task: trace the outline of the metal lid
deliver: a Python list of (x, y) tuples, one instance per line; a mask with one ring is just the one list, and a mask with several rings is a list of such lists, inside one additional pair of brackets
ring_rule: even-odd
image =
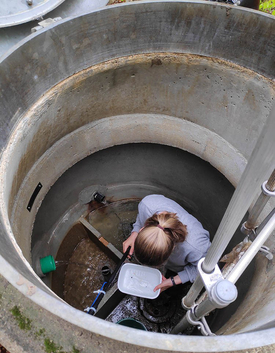
[(4, 0), (0, 0), (0, 27), (8, 27), (24, 23), (41, 18), (42, 16), (51, 11), (66, 0)]

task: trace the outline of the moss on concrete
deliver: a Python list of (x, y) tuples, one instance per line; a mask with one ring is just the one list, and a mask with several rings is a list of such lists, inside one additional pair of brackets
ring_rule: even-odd
[(44, 343), (45, 349), (47, 353), (66, 353), (62, 351), (63, 347), (62, 346), (58, 346), (54, 341), (48, 338), (45, 338)]
[(73, 346), (73, 352), (71, 353), (80, 353), (80, 351)]
[(43, 329), (41, 329), (35, 332), (36, 339), (37, 338), (43, 336), (44, 336), (45, 332), (45, 331), (44, 327)]
[(18, 307), (19, 306), (15, 306), (10, 310), (12, 314), (16, 320), (20, 329), (25, 330), (31, 330), (31, 320), (23, 315)]
[[(0, 328), (1, 344), (9, 348), (10, 352), (14, 353), (18, 352), (23, 353), (46, 353), (50, 352), (57, 353), (107, 353), (111, 352), (122, 353), (128, 352), (143, 353), (156, 353), (156, 350), (117, 341), (108, 338), (88, 331), (58, 317), (37, 304), (28, 297), (24, 295), (9, 283), (4, 277), (0, 275), (0, 293), (2, 293), (2, 301), (0, 307)], [(27, 319), (24, 315), (28, 315), (27, 326), (32, 328), (27, 331), (19, 328), (18, 321), (21, 319), (24, 323), (24, 318)], [(167, 351), (162, 350), (158, 350), (158, 353), (167, 353)], [(265, 352), (274, 353), (274, 349)], [(14, 303), (20, 303), (15, 306)]]
[(72, 352), (64, 352), (62, 346), (58, 346), (54, 341), (48, 338), (45, 338), (44, 343), (45, 349), (47, 353), (80, 353), (80, 351), (73, 346), (73, 348)]

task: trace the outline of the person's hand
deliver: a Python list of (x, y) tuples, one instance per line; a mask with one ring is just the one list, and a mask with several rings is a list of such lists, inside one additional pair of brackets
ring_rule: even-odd
[(128, 257), (129, 258), (131, 258), (132, 254), (133, 256), (134, 249), (134, 245), (136, 238), (138, 234), (138, 232), (132, 232), (128, 239), (126, 239), (123, 243), (123, 252), (124, 254), (130, 245), (131, 247), (130, 251)]
[[(173, 286), (173, 284), (171, 280), (171, 278), (165, 278), (162, 274), (162, 283), (156, 286), (153, 291), (157, 291), (159, 288), (161, 292), (162, 292), (169, 288)], [(180, 278), (178, 275), (174, 277), (174, 280), (176, 284), (180, 284), (181, 282)]]
[(168, 278), (165, 278), (162, 274), (162, 283), (161, 283), (155, 287), (153, 291), (156, 292), (159, 288), (161, 293), (162, 292), (167, 289), (173, 286), (172, 282), (170, 278), (166, 279)]

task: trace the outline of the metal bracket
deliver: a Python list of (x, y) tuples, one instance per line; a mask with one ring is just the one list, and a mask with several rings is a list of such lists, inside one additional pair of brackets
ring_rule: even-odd
[[(252, 242), (256, 239), (257, 235), (257, 227), (254, 229), (250, 229), (246, 228), (246, 222), (244, 222), (241, 228), (242, 233), (247, 235), (248, 240), (252, 241)], [(272, 260), (273, 259), (273, 255), (269, 248), (268, 247), (263, 245), (260, 249), (259, 252), (262, 252), (266, 256), (268, 260)]]
[(202, 258), (198, 263), (198, 270), (205, 287), (208, 297), (209, 301), (217, 308), (222, 308), (227, 306), (231, 303), (236, 300), (237, 296), (237, 289), (235, 285), (231, 282), (224, 278), (217, 264), (212, 273), (208, 274), (203, 271), (201, 266), (205, 258)]
[(252, 241), (256, 238), (257, 234), (256, 233), (256, 228), (247, 228), (246, 225), (246, 220), (242, 225), (240, 231), (241, 229), (241, 232), (247, 236), (248, 236), (248, 239)]
[(208, 294), (209, 293), (211, 292), (211, 288), (220, 280), (224, 279), (222, 274), (217, 264), (212, 272), (213, 273), (205, 273), (202, 269), (202, 264), (205, 258), (203, 258), (199, 260), (198, 265), (197, 264), (199, 274), (204, 284), (206, 290)]
[[(219, 281), (224, 279), (224, 278), (217, 264), (214, 269), (210, 274), (206, 273), (202, 270), (202, 266), (201, 266), (205, 258), (206, 257), (204, 257), (199, 260), (197, 267), (198, 271), (208, 295), (208, 297), (211, 292), (211, 288)], [(185, 303), (185, 296), (182, 300), (182, 307), (186, 310), (190, 310), (193, 308), (188, 306)]]
[(272, 191), (266, 188), (266, 183), (267, 185), (268, 181), (266, 181), (262, 184), (261, 189), (262, 187), (262, 192), (263, 194), (268, 196), (270, 197), (275, 196), (275, 191)]
[(194, 326), (198, 326), (198, 328), (204, 336), (215, 336), (215, 334), (211, 331), (205, 318), (206, 317), (202, 317), (199, 321), (196, 317), (195, 314), (195, 310), (197, 306), (198, 305), (194, 305), (186, 314), (186, 318), (189, 323)]
[(268, 247), (263, 245), (260, 249), (259, 252), (262, 252), (264, 255), (265, 253), (265, 255), (268, 260), (272, 260), (273, 259), (273, 255), (269, 248)]
[(34, 33), (40, 30), (53, 24), (54, 23), (59, 21), (62, 20), (62, 17), (57, 17), (55, 18), (49, 18), (40, 22), (38, 22), (38, 26), (34, 27), (31, 29), (31, 33)]

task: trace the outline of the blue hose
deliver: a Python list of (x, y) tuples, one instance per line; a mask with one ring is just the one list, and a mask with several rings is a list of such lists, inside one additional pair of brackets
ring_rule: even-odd
[(111, 275), (108, 281), (109, 282), (104, 282), (101, 288), (98, 292), (98, 294), (91, 306), (83, 310), (85, 311), (89, 314), (94, 316), (97, 310), (97, 307), (99, 303), (102, 299), (105, 294), (105, 293), (103, 290), (103, 289), (106, 284), (107, 290), (108, 290), (115, 278), (123, 263), (126, 259), (128, 255), (131, 248), (131, 246), (129, 246), (117, 265), (117, 266)]
[(98, 293), (95, 299), (90, 307), (84, 310), (87, 311), (89, 314), (89, 311), (94, 309), (95, 310), (93, 307), (97, 300), (99, 296), (102, 292), (105, 285), (106, 284), (108, 283), (106, 282), (104, 282), (102, 286), (98, 292)]

